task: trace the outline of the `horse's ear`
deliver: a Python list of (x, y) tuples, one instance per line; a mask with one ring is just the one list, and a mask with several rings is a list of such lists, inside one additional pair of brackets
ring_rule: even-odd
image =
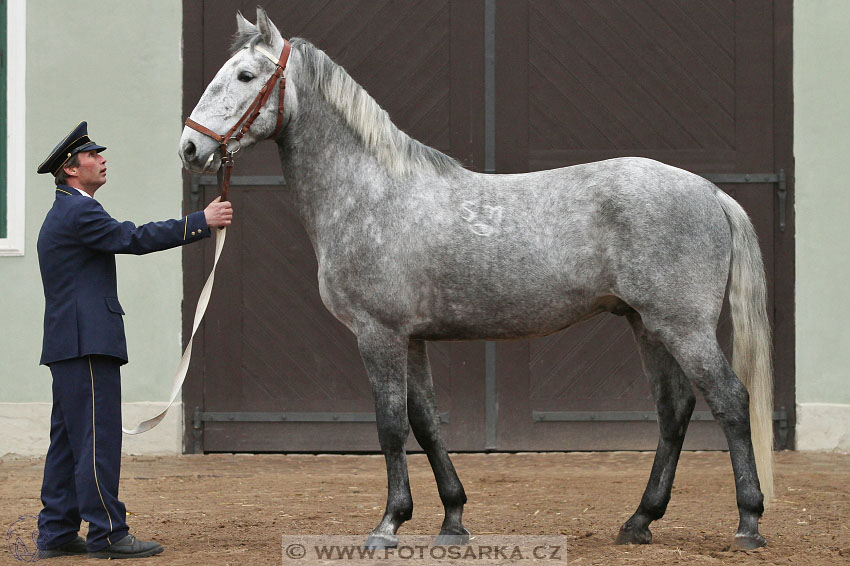
[(271, 47), (282, 45), (282, 35), (269, 18), (264, 9), (257, 7), (257, 27), (259, 30), (264, 43)]
[(237, 25), (238, 35), (243, 36), (256, 31), (256, 27), (252, 24), (242, 15), (240, 11), (237, 11), (236, 19)]

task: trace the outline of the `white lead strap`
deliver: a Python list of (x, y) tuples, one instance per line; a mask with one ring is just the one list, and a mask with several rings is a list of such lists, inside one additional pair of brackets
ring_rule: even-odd
[(201, 292), (195, 312), (192, 333), (182, 357), (174, 379), (170, 398), (167, 407), (159, 414), (138, 424), (133, 428), (122, 427), (124, 434), (136, 435), (147, 431), (153, 428), (163, 420), (166, 414), (180, 393), (190, 364), (193, 340), (196, 332), (203, 318), (208, 305), (214, 281), (215, 270), (223, 248), (226, 236), (226, 228), (216, 231), (216, 242), (214, 260), (211, 272)]

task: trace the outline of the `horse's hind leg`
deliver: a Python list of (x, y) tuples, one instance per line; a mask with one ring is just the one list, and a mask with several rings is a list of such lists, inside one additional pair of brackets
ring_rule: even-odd
[(397, 528), (412, 516), (413, 506), (409, 483), (405, 446), (409, 431), (407, 412), (406, 369), (408, 338), (381, 329), (368, 331), (358, 336), (358, 343), (371, 385), (374, 399), (379, 440), (386, 462), (388, 482), (388, 492), (385, 513), (380, 523), (372, 532), (366, 542), (368, 548), (397, 547)]
[(650, 382), (657, 408), (659, 427), (659, 440), (649, 480), (638, 508), (631, 518), (623, 524), (616, 539), (616, 544), (646, 544), (651, 542), (652, 535), (648, 527), (651, 522), (663, 516), (670, 498), (676, 468), (689, 422), (695, 403), (695, 397), (687, 378), (676, 360), (659, 340), (650, 334), (637, 314), (629, 314), (628, 318), (633, 330), (640, 352), (645, 372)]
[(463, 507), (466, 502), (466, 495), (450, 459), (441, 436), (432, 378), (425, 341), (415, 339), (410, 341), (408, 353), (408, 392), (407, 405), (410, 424), (417, 441), (426, 453), (435, 476), (439, 494), (445, 510), (445, 516), (440, 533), (436, 540), (437, 545), (464, 544), (468, 541), (469, 533), (462, 524)]
[(733, 469), (740, 520), (734, 543), (736, 548), (751, 549), (766, 545), (766, 541), (758, 531), (758, 523), (764, 509), (763, 498), (757, 473), (751, 436), (749, 406), (749, 392), (731, 368), (718, 343), (713, 329), (707, 328), (701, 332), (672, 332), (662, 338), (670, 351), (677, 359), (688, 377), (694, 382), (703, 394), (715, 418), (721, 426), (727, 439)]

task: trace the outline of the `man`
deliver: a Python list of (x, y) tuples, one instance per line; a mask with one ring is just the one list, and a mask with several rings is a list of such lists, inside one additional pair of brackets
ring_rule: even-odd
[[(45, 297), (44, 337), (41, 364), (49, 365), (53, 379), (53, 402), (49, 447), (45, 464), (38, 540), (39, 558), (84, 554), (96, 558), (127, 558), (151, 556), (164, 550), (159, 543), (140, 541), (129, 533), (124, 505), (118, 498), (122, 434), (121, 419), (120, 366), (128, 361), (121, 306), (118, 300), (114, 253), (144, 254), (198, 241), (210, 235), (210, 229), (230, 225), (232, 217), (231, 203), (214, 200), (204, 211), (192, 213), (182, 219), (136, 225), (114, 220), (93, 196), (106, 181), (106, 159), (100, 154), (105, 148), (89, 140), (86, 122), (82, 122), (57, 145), (37, 171), (55, 176), (55, 201), (40, 230), (37, 247)], [(87, 541), (77, 535), (82, 519), (89, 522)]]

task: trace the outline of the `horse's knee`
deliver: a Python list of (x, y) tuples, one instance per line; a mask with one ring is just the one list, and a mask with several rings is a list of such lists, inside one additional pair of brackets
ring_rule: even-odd
[(409, 435), (409, 426), (406, 421), (400, 422), (381, 422), (379, 419), (378, 428), (378, 436), (380, 445), (384, 453), (398, 453), (403, 451)]
[(391, 398), (380, 400), (376, 399), (376, 422), (379, 442), (384, 453), (393, 453), (402, 451), (407, 441), (410, 431), (410, 426), (405, 405), (397, 402)]
[(425, 453), (431, 457), (443, 458), (446, 451), (441, 432), (438, 419), (423, 421), (417, 422), (411, 419), (411, 427), (415, 438)]

